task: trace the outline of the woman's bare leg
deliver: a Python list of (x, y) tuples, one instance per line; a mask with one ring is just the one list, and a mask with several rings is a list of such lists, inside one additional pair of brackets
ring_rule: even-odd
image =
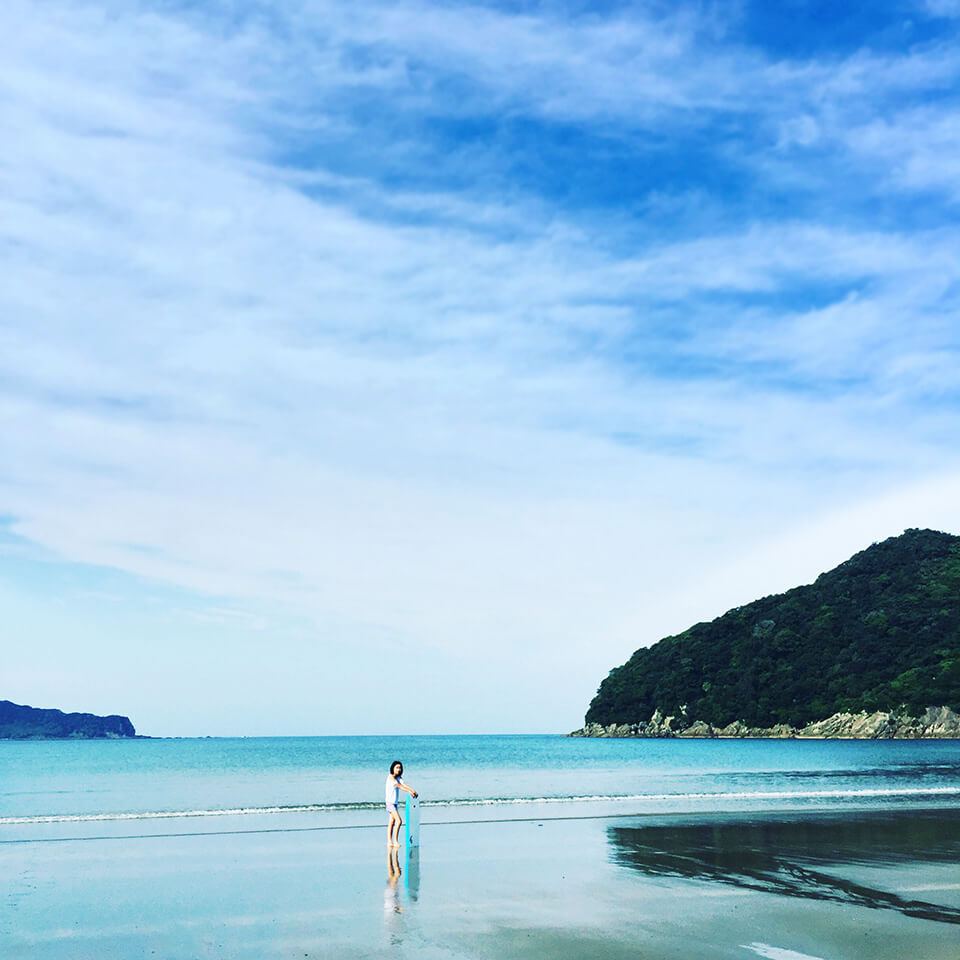
[(388, 827), (388, 845), (399, 846), (399, 832), (402, 821), (398, 813), (391, 812), (389, 816)]

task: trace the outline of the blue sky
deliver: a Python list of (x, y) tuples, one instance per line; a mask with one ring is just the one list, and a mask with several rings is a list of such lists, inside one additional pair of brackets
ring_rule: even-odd
[(960, 531), (960, 228), (960, 5), (952, 0), (865, 4), (785, 3), (157, 3), (8, 0), (0, 13), (0, 583), (5, 647), (3, 697), (37, 705), (129, 714), (141, 731), (157, 735), (561, 731), (577, 726), (600, 679), (636, 648), (756, 597), (806, 581), (869, 543), (915, 525)]

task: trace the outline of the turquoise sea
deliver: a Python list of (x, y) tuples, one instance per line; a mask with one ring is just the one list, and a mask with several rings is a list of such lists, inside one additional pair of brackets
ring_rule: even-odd
[[(960, 949), (960, 741), (581, 740), (555, 736), (430, 736), (96, 741), (0, 742), (0, 954), (5, 960), (347, 958), (593, 958), (597, 960), (903, 960), (957, 960)], [(405, 764), (405, 778), (423, 796), (421, 847), (387, 850), (382, 796), (388, 764), (398, 758)]]
[(156, 820), (189, 817), (211, 822), (220, 818), (273, 818), (279, 827), (296, 815), (299, 821), (365, 823), (373, 813), (379, 821), (386, 770), (393, 759), (403, 760), (406, 778), (423, 794), (425, 820), (694, 812), (767, 809), (893, 806), (935, 802), (960, 804), (960, 741), (837, 741), (577, 739), (558, 736), (427, 736), (419, 737), (345, 737), (59, 741), (0, 741), (0, 830), (68, 824), (126, 822), (126, 832)]

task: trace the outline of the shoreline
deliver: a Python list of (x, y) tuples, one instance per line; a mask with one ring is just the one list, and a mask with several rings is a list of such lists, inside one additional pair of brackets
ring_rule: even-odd
[[(578, 822), (604, 822), (617, 823), (636, 820), (639, 825), (676, 825), (708, 823), (725, 824), (775, 822), (804, 822), (825, 819), (829, 820), (888, 818), (908, 814), (930, 815), (943, 813), (960, 815), (960, 796), (945, 797), (939, 802), (930, 802), (936, 792), (922, 792), (917, 799), (879, 805), (851, 802), (840, 805), (807, 806), (789, 805), (765, 807), (637, 811), (617, 812), (542, 814), (535, 816), (506, 816), (485, 818), (421, 820), (421, 827), (436, 828), (475, 827), (511, 824), (536, 824)], [(257, 826), (244, 829), (200, 829), (165, 832), (109, 833), (83, 835), (4, 837), (0, 830), (0, 847), (16, 845), (108, 842), (284, 834), (384, 830), (384, 823), (378, 822), (331, 823), (277, 827)], [(171, 819), (190, 819), (172, 814)]]
[(768, 728), (750, 727), (741, 720), (736, 720), (719, 729), (702, 720), (690, 723), (682, 716), (664, 716), (657, 709), (648, 721), (603, 724), (591, 722), (566, 735), (573, 738), (728, 739), (732, 740), (755, 739), (865, 740), (960, 740), (960, 716), (947, 706), (929, 707), (917, 717), (891, 711), (837, 713), (825, 719), (812, 722), (799, 729), (787, 724), (778, 724)]
[[(633, 819), (645, 823), (722, 822), (732, 819), (760, 822), (770, 818), (808, 819), (823, 816), (836, 817), (895, 816), (905, 813), (943, 811), (960, 815), (960, 786), (951, 788), (935, 787), (891, 794), (884, 791), (794, 792), (749, 798), (737, 793), (698, 796), (668, 795), (645, 798), (645, 802), (630, 797), (610, 798), (599, 804), (589, 801), (565, 801), (554, 804), (530, 802), (526, 811), (509, 804), (472, 810), (433, 808), (422, 822), (426, 829), (521, 823), (538, 826), (561, 822), (623, 822)], [(226, 812), (221, 816), (199, 818), (174, 813), (159, 819), (123, 815), (118, 819), (77, 820), (72, 818), (50, 822), (19, 822), (0, 824), (0, 847), (71, 842), (132, 841), (160, 839), (266, 835), (336, 833), (384, 829), (380, 817), (369, 812), (362, 816), (319, 815), (315, 812), (264, 813), (252, 811), (246, 814)]]

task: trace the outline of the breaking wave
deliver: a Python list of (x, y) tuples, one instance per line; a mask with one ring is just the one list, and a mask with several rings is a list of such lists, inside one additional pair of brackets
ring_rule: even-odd
[[(943, 786), (939, 787), (845, 789), (830, 790), (711, 792), (611, 795), (578, 795), (539, 797), (501, 797), (424, 800), (422, 806), (426, 808), (484, 807), (547, 804), (649, 802), (655, 803), (701, 801), (791, 801), (814, 800), (960, 796), (960, 787)], [(382, 810), (383, 803), (363, 801), (164, 811), (90, 813), (0, 817), (0, 825), (156, 820), (211, 817), (348, 812)]]

